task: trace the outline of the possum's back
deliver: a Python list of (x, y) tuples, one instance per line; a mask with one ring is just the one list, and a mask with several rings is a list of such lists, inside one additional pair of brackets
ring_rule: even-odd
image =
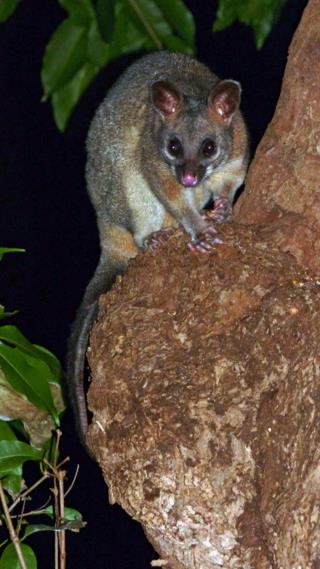
[(135, 122), (139, 110), (149, 101), (149, 87), (153, 82), (163, 80), (169, 81), (179, 89), (183, 94), (200, 98), (206, 98), (212, 87), (219, 80), (207, 67), (196, 60), (192, 57), (187, 55), (162, 51), (146, 55), (133, 64), (122, 74), (109, 91), (101, 106), (105, 111), (112, 112), (112, 120), (119, 118), (120, 124)]

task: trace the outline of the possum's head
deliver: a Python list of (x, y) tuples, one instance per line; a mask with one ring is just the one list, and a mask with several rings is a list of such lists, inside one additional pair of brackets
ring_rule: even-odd
[(157, 81), (151, 85), (151, 100), (155, 111), (160, 120), (160, 124), (156, 134), (158, 151), (161, 157), (167, 164), (180, 183), (185, 187), (195, 187), (227, 162), (232, 152), (232, 120), (239, 107), (241, 92), (240, 84), (232, 80), (223, 80), (217, 82), (206, 97), (197, 97), (183, 94), (172, 83), (165, 81)]

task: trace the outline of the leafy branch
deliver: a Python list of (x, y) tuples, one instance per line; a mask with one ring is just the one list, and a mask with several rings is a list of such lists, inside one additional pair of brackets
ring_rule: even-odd
[(71, 113), (85, 90), (101, 69), (119, 56), (140, 50), (150, 51), (164, 48), (193, 54), (195, 30), (192, 16), (181, 0), (83, 0), (76, 2), (69, 0), (58, 0), (68, 14), (51, 38), (45, 51), (41, 76), (44, 90), (44, 100), (51, 98), (55, 121), (60, 130), (64, 130)]
[(213, 27), (213, 31), (220, 31), (230, 26), (237, 20), (244, 24), (249, 26), (253, 29), (256, 45), (259, 50), (262, 46), (278, 19), (282, 9), (288, 0), (220, 0)]
[[(65, 569), (66, 553), (65, 531), (69, 530), (78, 532), (85, 524), (80, 513), (76, 510), (65, 507), (65, 497), (69, 490), (65, 492), (65, 481), (67, 472), (64, 467), (69, 458), (59, 461), (59, 450), (61, 438), (61, 433), (58, 429), (55, 434), (54, 449), (51, 453), (52, 459), (46, 458), (41, 451), (29, 447), (29, 452), (25, 449), (24, 459), (20, 459), (22, 464), (22, 460), (37, 459), (44, 468), (42, 475), (37, 481), (28, 488), (20, 491), (14, 498), (10, 497), (5, 488), (5, 478), (4, 474), (8, 469), (3, 467), (9, 455), (16, 457), (16, 446), (12, 448), (12, 441), (1, 441), (6, 443), (7, 458), (3, 452), (0, 453), (0, 501), (3, 513), (0, 517), (1, 524), (6, 526), (9, 534), (10, 544), (8, 539), (3, 542), (0, 547), (4, 548), (0, 561), (0, 569), (11, 569), (21, 567), (21, 569), (33, 569), (37, 567), (36, 557), (31, 547), (24, 543), (25, 539), (35, 533), (46, 531), (54, 532), (55, 548), (55, 569)], [(32, 511), (27, 511), (26, 506), (30, 501), (32, 493), (47, 480), (51, 480), (52, 486), (49, 492), (53, 497), (53, 505), (46, 506)], [(39, 515), (49, 517), (55, 524), (33, 524), (28, 522), (26, 518)], [(19, 513), (15, 513), (16, 507), (20, 507)]]
[[(64, 468), (69, 459), (59, 460), (61, 433), (57, 428), (60, 424), (60, 415), (64, 408), (61, 386), (61, 366), (57, 358), (47, 348), (31, 343), (15, 325), (2, 325), (0, 329), (0, 417), (0, 501), (0, 526), (7, 529), (8, 536), (0, 545), (0, 569), (36, 569), (37, 565), (36, 555), (30, 546), (24, 543), (29, 536), (40, 531), (54, 531), (55, 549), (55, 569), (65, 569), (66, 551), (66, 543), (65, 534), (67, 530), (78, 531), (85, 525), (79, 512), (65, 507), (65, 498), (73, 486), (74, 480), (65, 492), (65, 481), (68, 473)], [(28, 506), (35, 490), (46, 482), (51, 483), (47, 490), (48, 498), (44, 507), (29, 510)], [(23, 473), (24, 466), (29, 460), (39, 464), (41, 476), (26, 489)], [(38, 515), (49, 517), (51, 523), (34, 524), (28, 521)], [(0, 261), (8, 253), (24, 251), (20, 249), (0, 248)], [(5, 311), (4, 307), (0, 307), (0, 318), (14, 314)]]
[(7, 20), (13, 13), (16, 9), (17, 7), (20, 2), (20, 0), (2, 0), (0, 3), (0, 22), (3, 22)]
[(27, 569), (26, 565), (25, 560), (19, 539), (14, 527), (10, 514), (7, 504), (4, 489), (0, 479), (0, 499), (6, 522), (10, 536), (11, 541), (13, 545), (19, 562), (22, 569)]
[[(192, 54), (195, 53), (195, 27), (193, 17), (182, 0), (57, 0), (67, 12), (67, 17), (54, 32), (46, 47), (44, 55), (41, 76), (44, 93), (43, 100), (50, 99), (56, 124), (61, 131), (65, 129), (70, 116), (82, 95), (100, 71), (114, 60), (125, 54), (140, 51), (150, 51), (164, 49)], [(237, 20), (253, 28), (257, 48), (261, 47), (275, 24), (287, 0), (220, 0), (212, 30), (219, 31), (231, 25)], [(3, 0), (0, 4), (0, 22), (8, 18), (19, 4), (19, 0)]]

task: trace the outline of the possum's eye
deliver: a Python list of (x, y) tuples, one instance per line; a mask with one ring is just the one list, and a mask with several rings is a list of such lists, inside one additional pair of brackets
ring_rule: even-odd
[(207, 139), (202, 143), (201, 150), (204, 157), (209, 158), (213, 156), (216, 152), (217, 148), (214, 140), (212, 139)]
[(173, 137), (168, 141), (167, 148), (168, 152), (174, 157), (181, 157), (183, 154), (183, 149), (182, 144), (180, 141), (177, 137)]

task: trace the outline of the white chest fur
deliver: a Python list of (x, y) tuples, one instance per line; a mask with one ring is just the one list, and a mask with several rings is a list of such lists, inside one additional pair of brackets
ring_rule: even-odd
[(131, 213), (134, 227), (134, 238), (138, 247), (142, 247), (145, 238), (153, 232), (161, 229), (163, 225), (165, 217), (165, 209), (151, 190), (143, 176), (133, 169), (126, 173), (124, 182), (126, 186), (126, 195)]

